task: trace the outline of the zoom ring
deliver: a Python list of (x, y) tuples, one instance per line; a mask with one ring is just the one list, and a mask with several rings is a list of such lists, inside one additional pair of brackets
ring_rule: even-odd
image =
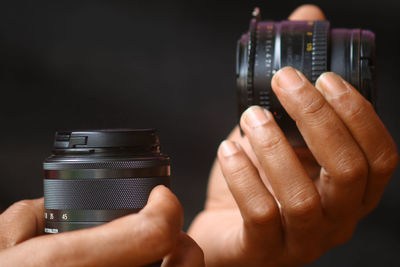
[(144, 207), (147, 202), (148, 197), (152, 189), (156, 186), (161, 184), (169, 187), (170, 183), (170, 177), (155, 177), (151, 178), (111, 179), (90, 179), (68, 180), (44, 179), (44, 187), (45, 209), (62, 210), (96, 210), (119, 209), (139, 209)]
[(315, 21), (313, 29), (312, 48), (311, 82), (314, 83), (322, 73), (328, 71), (328, 43), (329, 21)]

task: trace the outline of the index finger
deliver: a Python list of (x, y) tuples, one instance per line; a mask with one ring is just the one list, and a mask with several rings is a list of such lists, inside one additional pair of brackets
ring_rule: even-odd
[[(183, 220), (183, 212), (178, 200), (165, 186), (157, 186), (150, 195), (148, 203), (141, 212), (127, 216), (97, 227), (76, 231), (37, 237), (0, 252), (0, 260), (4, 266), (63, 266), (67, 263), (71, 266), (139, 266), (157, 261), (165, 256), (173, 250), (181, 229)], [(21, 255), (33, 255), (30, 257), (21, 257)]]
[(289, 20), (308, 20), (312, 21), (317, 20), (324, 20), (326, 19), (324, 15), (324, 14), (320, 8), (314, 5), (308, 4), (301, 6), (294, 10), (290, 16), (289, 15)]

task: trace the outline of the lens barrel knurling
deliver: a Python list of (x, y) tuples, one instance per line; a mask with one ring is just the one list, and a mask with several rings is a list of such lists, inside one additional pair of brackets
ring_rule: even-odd
[(317, 80), (320, 75), (328, 70), (328, 38), (330, 25), (328, 21), (315, 21), (313, 29), (312, 48), (311, 81), (313, 84)]

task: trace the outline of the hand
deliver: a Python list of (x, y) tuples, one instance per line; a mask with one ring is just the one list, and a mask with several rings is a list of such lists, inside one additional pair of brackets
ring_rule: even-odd
[[(345, 242), (351, 237), (358, 221), (377, 205), (387, 183), (398, 164), (398, 154), (393, 140), (370, 104), (351, 86), (336, 74), (326, 73), (319, 78), (315, 87), (301, 73), (288, 66), (277, 72), (272, 79), (272, 88), (283, 106), (295, 121), (310, 150), (294, 150), (286, 139), (271, 113), (259, 107), (250, 107), (241, 117), (241, 125), (246, 137), (242, 138), (236, 128), (227, 140), (222, 143), (218, 152), (218, 159), (211, 172), (205, 209), (194, 221), (189, 232), (204, 250), (207, 266), (296, 266), (312, 262), (327, 250)], [(294, 12), (290, 19), (323, 19), (322, 11), (312, 6), (303, 6)]]
[(163, 266), (204, 266), (203, 254), (201, 250), (193, 240), (181, 231), (183, 219), (182, 209), (176, 197), (164, 186), (158, 186), (152, 191), (147, 204), (139, 213), (126, 216), (97, 227), (82, 230), (49, 235), (42, 235), (44, 223), (44, 215), (43, 199), (19, 201), (13, 205), (0, 215), (0, 266), (11, 266), (139, 266), (152, 263), (164, 257)]

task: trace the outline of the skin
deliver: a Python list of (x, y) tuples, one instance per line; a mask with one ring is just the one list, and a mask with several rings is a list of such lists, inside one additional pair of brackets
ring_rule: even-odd
[[(313, 87), (302, 74), (291, 68), (284, 68), (274, 75), (271, 86), (284, 107), (296, 122), (309, 148), (304, 150), (294, 150), (269, 112), (259, 107), (251, 107), (242, 116), (241, 125), (246, 137), (241, 138), (238, 128), (219, 146), (218, 157), (211, 172), (205, 211), (199, 214), (191, 226), (190, 233), (204, 250), (207, 266), (296, 266), (311, 262), (327, 250), (345, 242), (351, 237), (358, 221), (376, 207), (387, 183), (398, 164), (398, 154), (392, 138), (370, 104), (351, 86), (334, 73), (324, 73)], [(0, 215), (0, 263), (5, 266), (139, 266), (163, 259), (163, 266), (204, 266), (204, 256), (199, 246), (187, 235), (181, 231), (183, 216), (181, 207), (175, 196), (165, 187), (159, 185), (152, 192), (145, 208), (138, 213), (124, 217), (98, 227), (53, 235), (42, 235), (43, 223), (43, 199), (21, 201), (13, 205)], [(295, 20), (313, 20), (324, 19), (323, 13), (316, 6), (306, 5), (294, 11), (289, 18)]]
[[(272, 87), (282, 105), (295, 121), (309, 149), (296, 150), (292, 148), (270, 112), (256, 106), (251, 107), (243, 113), (240, 124), (246, 137), (240, 137), (239, 129), (235, 128), (229, 137), (219, 146), (218, 157), (211, 172), (205, 209), (197, 216), (188, 232), (204, 250), (207, 266), (297, 266), (309, 263), (321, 256), (324, 252), (349, 240), (359, 220), (376, 207), (390, 178), (398, 164), (399, 158), (395, 143), (369, 102), (360, 95), (355, 89), (335, 73), (324, 73), (317, 81), (315, 87), (298, 71), (287, 66), (276, 73), (272, 80)], [(323, 14), (316, 6), (306, 5), (295, 10), (289, 18), (293, 20), (310, 20), (325, 19)]]
[(158, 186), (152, 191), (146, 206), (138, 213), (123, 217), (103, 225), (88, 229), (49, 235), (42, 235), (44, 224), (44, 215), (43, 198), (34, 200), (26, 200), (15, 203), (0, 215), (0, 258), (1, 266), (136, 266), (140, 266), (152, 263), (164, 258), (162, 266), (192, 266), (199, 267), (204, 266), (204, 256), (198, 245), (187, 235), (181, 231), (183, 216), (182, 208), (178, 200), (169, 189), (163, 186)]

